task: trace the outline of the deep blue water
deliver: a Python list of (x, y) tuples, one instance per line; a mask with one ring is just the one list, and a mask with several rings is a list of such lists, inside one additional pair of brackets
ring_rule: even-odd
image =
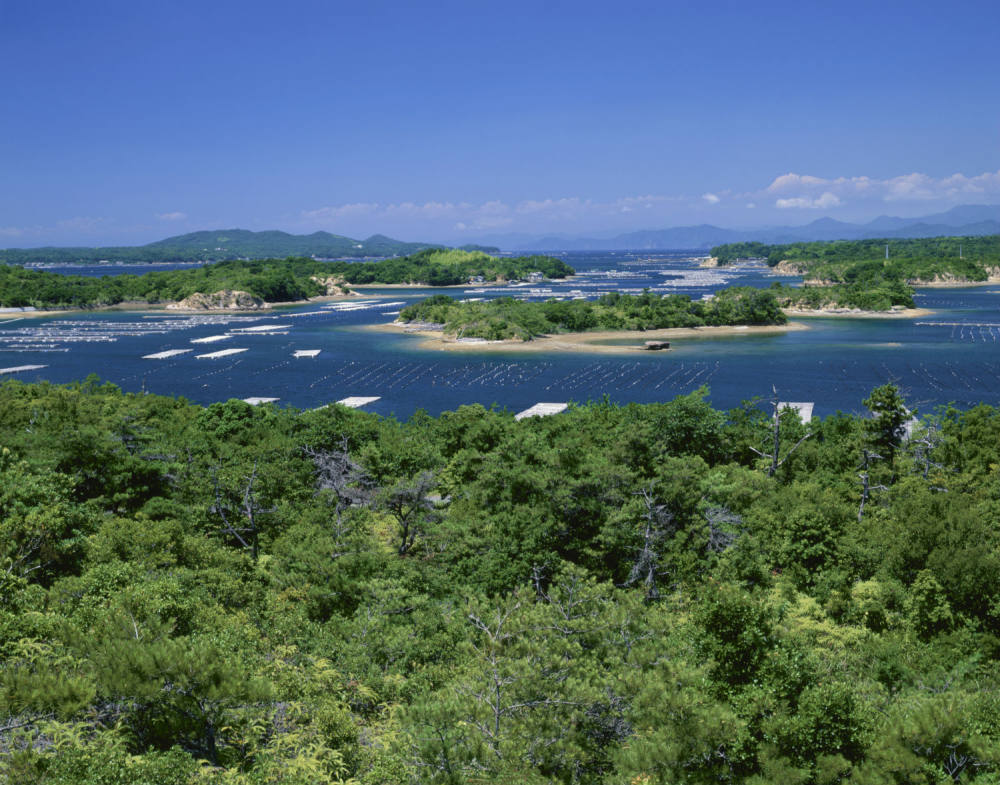
[[(382, 397), (368, 409), (405, 418), (419, 407), (435, 413), (472, 402), (520, 410), (540, 401), (586, 401), (607, 395), (614, 401), (660, 402), (707, 384), (716, 407), (729, 407), (777, 387), (782, 400), (813, 401), (818, 415), (862, 409), (861, 401), (873, 387), (890, 380), (900, 385), (909, 402), (924, 412), (949, 401), (965, 408), (981, 402), (1000, 404), (1000, 286), (919, 291), (917, 305), (935, 310), (934, 316), (914, 320), (809, 318), (809, 330), (781, 334), (702, 338), (675, 342), (671, 352), (630, 355), (454, 353), (418, 350), (414, 336), (366, 331), (364, 325), (389, 322), (401, 306), (433, 290), (368, 290), (365, 295), (388, 295), (357, 311), (341, 311), (314, 304), (261, 315), (191, 316), (168, 312), (75, 314), (43, 319), (0, 316), (0, 368), (45, 364), (43, 369), (3, 375), (28, 380), (73, 381), (93, 373), (126, 389), (182, 396), (200, 403), (255, 396), (279, 398), (282, 406), (313, 407), (351, 395)], [(581, 273), (572, 281), (476, 292), (473, 287), (447, 290), (457, 298), (511, 295), (533, 298), (591, 296), (607, 291), (639, 291), (644, 287), (699, 296), (729, 285), (769, 286), (775, 279), (759, 266), (722, 271), (703, 269), (682, 254), (604, 254), (568, 254), (565, 259)], [(238, 334), (215, 343), (190, 343), (194, 339), (259, 325), (289, 325), (280, 335)], [(239, 347), (249, 350), (220, 359), (197, 359), (194, 355)], [(193, 350), (166, 360), (140, 359), (146, 354), (173, 349)], [(294, 350), (321, 349), (316, 358), (293, 358)]]
[(95, 277), (112, 276), (126, 274), (140, 275), (144, 273), (194, 268), (202, 266), (205, 262), (192, 262), (188, 263), (119, 263), (97, 264), (44, 264), (26, 265), (27, 269), (37, 270), (65, 275), (78, 275), (88, 277)]

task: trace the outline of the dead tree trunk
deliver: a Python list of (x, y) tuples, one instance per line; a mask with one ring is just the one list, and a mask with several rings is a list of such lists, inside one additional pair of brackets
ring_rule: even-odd
[[(345, 520), (345, 514), (350, 508), (365, 506), (372, 502), (374, 494), (374, 483), (362, 466), (352, 459), (348, 450), (348, 441), (346, 436), (342, 438), (338, 449), (328, 450), (318, 450), (308, 447), (302, 448), (304, 454), (312, 461), (316, 475), (316, 485), (319, 492), (327, 492), (334, 510), (333, 536), (336, 542), (340, 543), (348, 539), (352, 528)], [(334, 554), (334, 558), (343, 554), (340, 545)]]
[(773, 410), (771, 440), (772, 444), (770, 453), (766, 453), (752, 446), (749, 448), (756, 454), (769, 460), (767, 472), (767, 477), (773, 477), (779, 469), (802, 443), (808, 439), (812, 434), (808, 432), (790, 449), (784, 457), (779, 459), (781, 431), (779, 407), (780, 403), (776, 389), (773, 385), (771, 402)]
[(881, 460), (882, 456), (863, 448), (863, 459), (858, 476), (862, 485), (862, 491), (857, 518), (859, 522), (861, 522), (866, 504), (869, 500), (873, 490), (879, 490), (883, 491), (888, 490), (886, 486), (879, 484), (871, 484), (869, 470), (871, 462), (875, 460)]
[[(252, 471), (240, 493), (240, 500), (234, 511), (233, 505), (225, 501), (218, 477), (218, 467), (216, 467), (213, 478), (215, 499), (212, 511), (219, 515), (222, 522), (222, 531), (236, 540), (242, 548), (249, 550), (255, 564), (259, 557), (259, 543), (261, 527), (260, 516), (273, 513), (275, 508), (264, 508), (257, 498), (255, 488), (257, 477), (257, 463), (255, 462)], [(237, 521), (234, 513), (242, 517), (242, 522)]]
[(636, 495), (642, 495), (645, 509), (642, 515), (643, 525), (643, 541), (629, 575), (624, 585), (629, 586), (641, 582), (646, 589), (646, 599), (650, 601), (659, 599), (660, 595), (657, 582), (661, 570), (659, 562), (661, 557), (660, 548), (669, 535), (675, 532), (675, 517), (664, 505), (656, 504), (654, 498), (648, 489), (644, 488)]
[(440, 517), (433, 500), (428, 497), (436, 482), (432, 472), (422, 472), (409, 482), (400, 484), (384, 494), (380, 505), (396, 519), (399, 542), (396, 552), (401, 556), (406, 555), (412, 547), (417, 538), (423, 533), (427, 526), (437, 521)]

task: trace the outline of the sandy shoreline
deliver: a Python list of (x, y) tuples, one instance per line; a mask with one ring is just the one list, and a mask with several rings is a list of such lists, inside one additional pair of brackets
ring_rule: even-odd
[[(178, 315), (205, 314), (264, 315), (273, 313), (274, 309), (300, 306), (326, 302), (351, 301), (357, 299), (357, 295), (324, 295), (297, 301), (269, 303), (270, 307), (254, 309), (190, 309), (168, 308), (173, 302), (150, 303), (142, 302), (124, 302), (113, 305), (88, 308), (77, 308), (45, 310), (0, 312), (0, 320), (24, 318), (33, 318), (92, 313), (125, 312), (165, 312)], [(379, 295), (368, 295), (365, 297), (378, 299)], [(388, 294), (381, 297), (389, 298)]]
[[(457, 340), (444, 337), (440, 331), (428, 330), (408, 330), (404, 325), (393, 323), (362, 326), (366, 330), (412, 335), (421, 339), (417, 344), (417, 348), (464, 352), (479, 352), (486, 351), (531, 353), (554, 352), (581, 352), (601, 354), (630, 354), (638, 352), (656, 354), (642, 348), (645, 341), (696, 339), (781, 333), (809, 329), (808, 325), (793, 322), (783, 325), (753, 326), (733, 326), (682, 328), (642, 331), (601, 331), (561, 334), (536, 338), (528, 342), (514, 341)], [(608, 345), (600, 341), (623, 340), (635, 341), (630, 345)]]
[(939, 289), (966, 288), (987, 286), (1000, 284), (1000, 279), (991, 278), (985, 281), (944, 281), (913, 283), (908, 283), (908, 285), (916, 289), (924, 288)]
[(913, 308), (894, 311), (871, 311), (840, 309), (836, 310), (808, 309), (783, 308), (783, 312), (790, 318), (841, 318), (880, 319), (884, 318), (895, 319), (905, 319), (932, 316), (934, 311), (922, 308)]

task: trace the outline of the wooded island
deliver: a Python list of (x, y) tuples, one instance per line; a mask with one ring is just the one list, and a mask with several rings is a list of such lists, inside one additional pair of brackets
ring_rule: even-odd
[(661, 295), (648, 291), (638, 295), (615, 293), (603, 295), (595, 300), (550, 300), (539, 302), (500, 298), (484, 301), (457, 301), (445, 295), (436, 295), (404, 308), (397, 319), (404, 324), (416, 322), (443, 325), (444, 334), (455, 337), (475, 337), (490, 340), (515, 340), (528, 341), (538, 336), (570, 332), (577, 333), (591, 330), (632, 331), (731, 325), (779, 325), (788, 321), (771, 292), (750, 287), (734, 287), (717, 292), (710, 300), (694, 300), (686, 295)]

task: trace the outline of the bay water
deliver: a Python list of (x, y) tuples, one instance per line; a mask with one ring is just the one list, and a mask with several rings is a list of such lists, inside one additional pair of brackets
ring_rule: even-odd
[[(202, 404), (233, 398), (277, 398), (279, 404), (311, 409), (349, 396), (379, 397), (367, 409), (404, 418), (421, 408), (433, 414), (474, 403), (518, 411), (539, 402), (584, 402), (608, 397), (619, 403), (664, 401), (706, 386), (715, 407), (728, 408), (777, 388), (781, 400), (814, 402), (816, 415), (863, 410), (861, 402), (873, 387), (892, 381), (900, 386), (909, 404), (924, 413), (951, 402), (960, 407), (1000, 403), (1000, 284), (966, 288), (917, 290), (917, 306), (934, 311), (931, 316), (909, 319), (806, 318), (808, 330), (676, 340), (669, 351), (612, 355), (581, 352), (533, 353), (486, 351), (443, 352), (418, 348), (420, 337), (365, 329), (392, 321), (403, 306), (442, 289), (368, 289), (349, 306), (316, 302), (257, 314), (190, 314), (164, 310), (68, 313), (42, 318), (0, 313), (0, 369), (45, 366), (0, 374), (0, 379), (74, 381), (95, 374), (128, 390), (177, 395)], [(512, 296), (530, 299), (593, 297), (608, 291), (680, 293), (698, 298), (730, 285), (768, 286), (776, 280), (795, 283), (797, 278), (776, 278), (760, 263), (720, 269), (701, 267), (691, 253), (618, 253), (566, 253), (563, 258), (579, 272), (574, 279), (497, 288), (472, 286), (444, 290), (458, 299)], [(49, 270), (94, 275), (126, 271), (95, 265)], [(246, 349), (214, 358), (196, 357), (229, 349)], [(163, 359), (144, 359), (145, 355), (184, 351)], [(319, 355), (295, 357), (296, 352), (312, 350)]]

